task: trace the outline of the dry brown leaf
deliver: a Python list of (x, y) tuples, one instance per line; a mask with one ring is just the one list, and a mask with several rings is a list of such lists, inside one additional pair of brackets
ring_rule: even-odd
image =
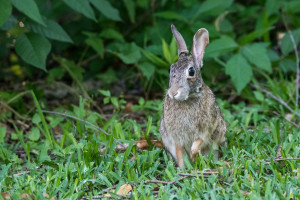
[[(123, 184), (119, 189), (116, 194), (122, 196), (128, 195), (126, 194), (131, 191), (132, 191), (132, 186), (130, 184), (126, 183), (127, 184)], [(103, 196), (107, 197), (111, 197), (112, 196), (108, 193)], [(114, 189), (109, 192), (113, 193), (115, 192), (115, 191)]]
[[(43, 195), (43, 197), (47, 198), (48, 199), (49, 199), (49, 195), (48, 194), (44, 192)], [(52, 200), (56, 200), (53, 196), (51, 199)]]
[(49, 195), (48, 194), (44, 192), (43, 195), (43, 197), (48, 198), (49, 198)]
[(124, 111), (123, 109), (123, 113), (131, 113), (132, 111), (131, 106), (132, 108), (133, 104), (132, 102), (128, 102), (126, 105)]
[(125, 196), (128, 192), (132, 191), (133, 188), (132, 187), (130, 184), (126, 183), (127, 184), (124, 184), (121, 186), (117, 192), (118, 196), (119, 195)]
[(26, 193), (24, 193), (20, 195), (20, 199), (34, 199), (34, 196)]
[[(136, 143), (138, 149), (144, 149), (142, 150), (147, 149), (149, 148), (149, 146), (147, 140), (143, 139), (140, 140), (135, 142), (135, 145)], [(163, 148), (163, 144), (162, 141), (158, 140), (150, 140), (152, 144), (156, 147)]]
[(10, 195), (8, 192), (5, 192), (1, 193), (2, 198), (5, 199), (10, 199), (11, 196)]

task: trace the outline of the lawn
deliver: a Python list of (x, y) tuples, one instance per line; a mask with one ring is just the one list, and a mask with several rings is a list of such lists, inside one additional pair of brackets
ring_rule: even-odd
[[(255, 0), (251, 1), (223, 0), (67, 0), (58, 1), (48, 0), (0, 0), (0, 199), (145, 199), (300, 199), (300, 111), (299, 107), (300, 71), (299, 61), (300, 43), (300, 0)], [(194, 88), (199, 92), (201, 80), (212, 89), (227, 124), (226, 145), (220, 149), (219, 159), (215, 161), (212, 149), (208, 156), (198, 155), (193, 163), (184, 157), (185, 168), (180, 169), (162, 146), (159, 130), (164, 95), (173, 82), (182, 83), (190, 82), (177, 88), (189, 88), (192, 93)], [(189, 63), (177, 68), (173, 64), (189, 50), (194, 54)], [(175, 75), (185, 67), (187, 68), (182, 80), (175, 82)], [(175, 40), (170, 24), (175, 25), (185, 42), (175, 30)]]
[(22, 132), (17, 125), (12, 129), (2, 126), (0, 152), (1, 160), (0, 185), (2, 197), (37, 199), (74, 199), (119, 198), (124, 197), (132, 199), (276, 199), (300, 199), (299, 153), (300, 147), (300, 133), (298, 125), (292, 122), (294, 116), (284, 116), (284, 114), (267, 110), (275, 102), (263, 97), (262, 103), (250, 106), (243, 103), (232, 105), (226, 101), (218, 100), (228, 125), (228, 130), (226, 136), (227, 146), (221, 150), (223, 156), (215, 163), (212, 153), (209, 157), (198, 156), (193, 164), (185, 158), (186, 167), (182, 169), (178, 168), (173, 161), (163, 149), (150, 144), (150, 140), (160, 139), (158, 128), (162, 100), (150, 101), (139, 100), (140, 104), (133, 105), (128, 113), (116, 111), (109, 120), (104, 120), (102, 116), (90, 110), (87, 101), (80, 99), (79, 106), (73, 105), (70, 111), (58, 109), (56, 114), (42, 113), (37, 100), (35, 103), (37, 112), (26, 124), (31, 124), (29, 128)]

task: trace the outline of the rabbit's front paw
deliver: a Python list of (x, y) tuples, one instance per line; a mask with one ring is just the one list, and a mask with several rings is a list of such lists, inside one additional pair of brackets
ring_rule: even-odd
[(199, 140), (195, 140), (192, 145), (190, 153), (190, 157), (192, 160), (193, 162), (195, 159), (195, 158), (198, 154), (198, 153), (201, 149), (201, 148), (203, 141), (202, 139), (197, 139)]

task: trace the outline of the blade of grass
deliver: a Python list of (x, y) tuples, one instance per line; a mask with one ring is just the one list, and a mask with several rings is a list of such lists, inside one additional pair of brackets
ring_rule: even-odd
[(26, 153), (28, 158), (28, 162), (30, 163), (30, 153), (29, 146), (25, 143), (24, 138), (23, 131), (21, 131), (17, 128), (15, 124), (13, 124), (15, 131), (16, 129), (17, 136), (19, 140), (20, 141), (22, 146), (24, 149)]
[(34, 92), (32, 90), (31, 92), (32, 96), (36, 107), (38, 111), (38, 113), (41, 119), (44, 130), (46, 134), (45, 135), (46, 138), (49, 142), (51, 146), (53, 146), (52, 137), (51, 137), (49, 129), (46, 121), (42, 111), (39, 103), (36, 97)]

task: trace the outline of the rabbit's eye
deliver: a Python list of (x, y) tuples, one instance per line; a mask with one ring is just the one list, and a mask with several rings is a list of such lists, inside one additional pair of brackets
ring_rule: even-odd
[(195, 72), (195, 71), (194, 67), (190, 67), (188, 70), (189, 76), (194, 76)]

